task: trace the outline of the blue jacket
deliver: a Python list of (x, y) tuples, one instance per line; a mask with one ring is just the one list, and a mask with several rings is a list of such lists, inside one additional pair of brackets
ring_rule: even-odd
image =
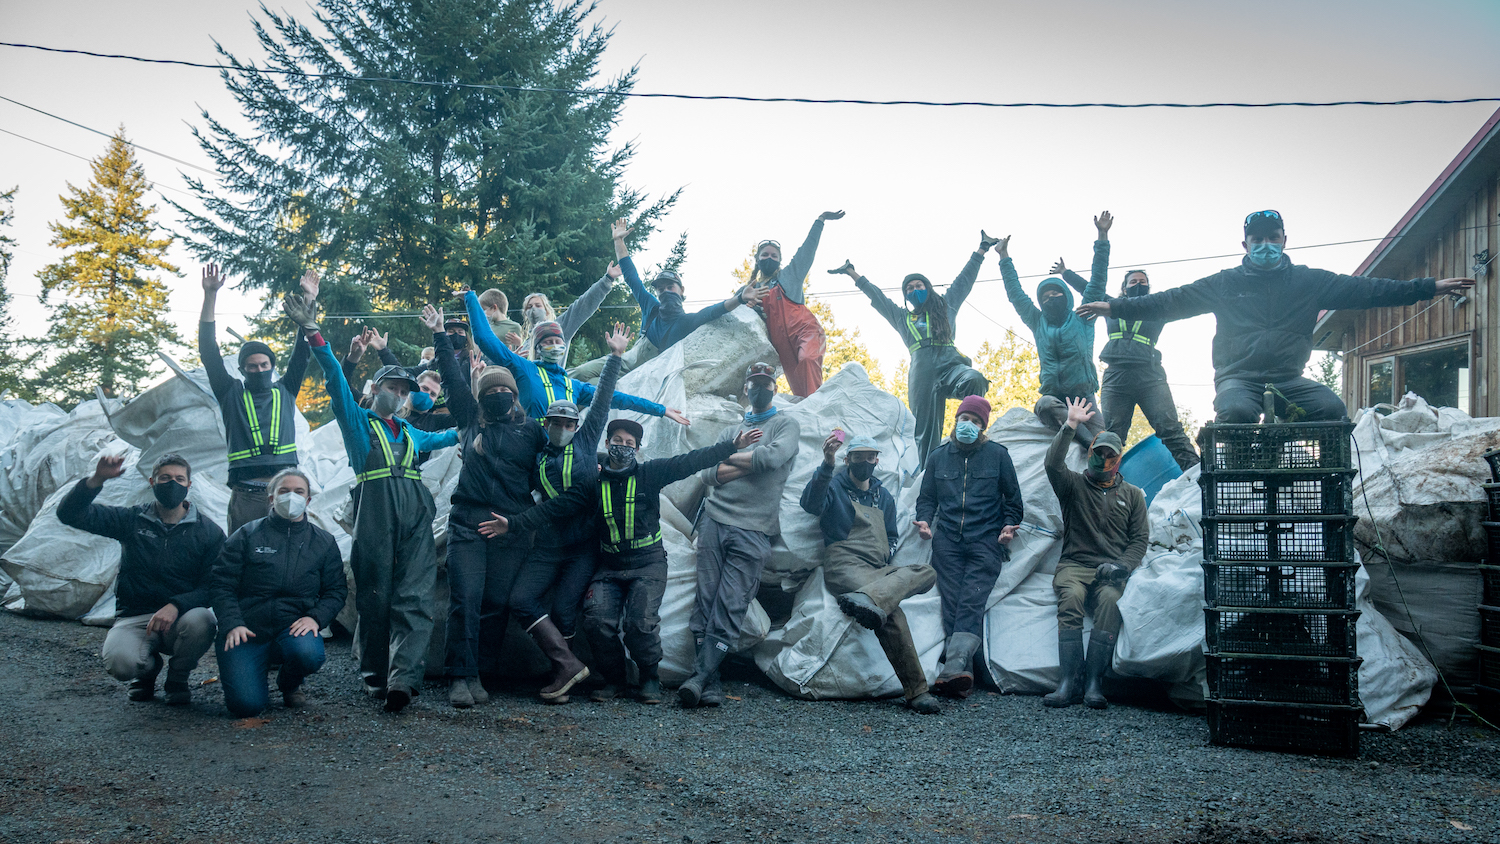
[[(471, 290), (465, 297), (472, 337), (476, 345), (489, 360), (510, 370), (516, 379), (520, 403), (529, 417), (540, 420), (544, 417), (548, 406), (554, 401), (569, 400), (581, 407), (591, 404), (596, 388), (592, 385), (570, 378), (565, 369), (555, 364), (533, 362), (514, 353), (497, 338), (490, 326), (476, 295)], [(661, 404), (617, 391), (611, 401), (610, 407), (659, 417), (664, 416), (666, 408)]]
[(800, 505), (807, 513), (818, 516), (825, 546), (847, 539), (854, 520), (853, 502), (883, 510), (889, 548), (887, 561), (893, 556), (899, 540), (900, 531), (894, 499), (877, 478), (871, 477), (869, 490), (859, 490), (850, 477), (847, 466), (836, 469), (820, 461), (800, 498)]
[[(1012, 261), (1006, 256), (1000, 263), (1007, 295), (1018, 314), (1034, 335), (1040, 363), (1040, 394), (1060, 398), (1090, 396), (1097, 391), (1099, 384), (1094, 358), (1095, 322), (1082, 319), (1073, 312), (1075, 305), (1072, 293), (1060, 278), (1047, 278), (1037, 286), (1038, 299), (1049, 286), (1063, 291), (1069, 310), (1061, 324), (1053, 325), (1022, 289)], [(1086, 303), (1105, 299), (1110, 248), (1109, 241), (1096, 240), (1090, 278), (1082, 299)]]
[[(374, 444), (371, 440), (372, 429), (367, 420), (380, 418), (371, 411), (360, 407), (345, 380), (340, 363), (336, 359), (325, 340), (312, 347), (313, 355), (324, 373), (326, 387), (332, 410), (340, 428), (350, 464), (356, 474), (364, 472), (366, 460)], [(400, 430), (396, 435), (382, 422), (378, 427), (382, 435), (394, 445), (400, 443), (403, 437), (409, 437), (418, 452), (432, 451), (457, 444), (459, 436), (454, 428), (439, 432), (423, 432), (399, 418)]]
[(642, 332), (659, 351), (663, 351), (685, 338), (699, 327), (728, 313), (727, 309), (721, 301), (694, 313), (685, 313), (675, 318), (669, 318), (661, 312), (659, 299), (644, 286), (631, 258), (627, 256), (619, 261), (623, 276), (640, 307)]

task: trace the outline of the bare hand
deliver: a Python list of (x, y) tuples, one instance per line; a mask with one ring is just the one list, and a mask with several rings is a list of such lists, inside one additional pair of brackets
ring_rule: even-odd
[(742, 449), (759, 442), (763, 435), (763, 431), (758, 428), (753, 428), (747, 430), (741, 431), (735, 438), (733, 442), (737, 449)]
[(984, 253), (999, 243), (1001, 239), (987, 235), (985, 231), (981, 229), (981, 239), (979, 247), (977, 251)]
[(1060, 257), (1051, 268), (1050, 273), (1054, 275), (1061, 275), (1067, 271), (1064, 260)]
[(387, 348), (389, 336), (389, 330), (383, 336), (376, 330), (372, 330), (369, 342), (369, 347), (377, 351), (385, 350)]
[(93, 475), (87, 483), (92, 488), (100, 488), (105, 481), (119, 477), (124, 473), (124, 456), (110, 455), (100, 456)]
[(1475, 286), (1475, 280), (1471, 278), (1446, 278), (1436, 282), (1436, 288), (1435, 295), (1440, 295), (1459, 292), (1470, 289)]
[(155, 613), (148, 622), (147, 630), (151, 633), (166, 632), (174, 625), (179, 615), (177, 607), (169, 602)]
[(826, 211), (819, 215), (818, 220), (825, 221), (837, 220), (842, 219), (845, 215), (845, 211), (839, 210), (841, 211)]
[(1087, 399), (1079, 398), (1070, 398), (1066, 400), (1068, 408), (1067, 427), (1076, 428), (1079, 424), (1088, 422), (1095, 414), (1092, 409), (1092, 405)]
[(524, 342), (520, 334), (513, 332), (508, 332), (503, 339), (506, 346), (513, 351), (519, 350), (522, 346)]
[(366, 349), (370, 329), (367, 328), (362, 331), (351, 338), (348, 357), (357, 360), (361, 358)]
[(824, 463), (830, 466), (834, 465), (834, 459), (837, 452), (843, 443), (837, 433), (833, 433), (823, 441), (822, 448)]
[(846, 259), (842, 266), (836, 269), (828, 270), (828, 274), (844, 274), (856, 280), (860, 277), (854, 266), (850, 261)]
[(254, 638), (255, 634), (246, 627), (242, 625), (231, 629), (227, 634), (225, 639), (224, 650), (228, 651), (241, 644), (247, 642), (249, 638)]
[(444, 311), (429, 304), (424, 306), (422, 313), (422, 319), (424, 323), (434, 334), (442, 332), (444, 321)]
[(740, 293), (740, 297), (743, 304), (748, 307), (755, 307), (759, 305), (762, 300), (767, 294), (769, 288), (759, 287), (753, 285), (749, 285), (742, 289)]
[(214, 263), (210, 263), (203, 266), (202, 271), (202, 286), (205, 294), (215, 294), (221, 289), (225, 282), (224, 278), (220, 275), (220, 271), (218, 265)]
[(471, 375), (478, 375), (487, 365), (481, 352), (477, 349), (471, 349), (469, 353), (471, 369)]
[(1009, 544), (1015, 537), (1017, 530), (1017, 525), (1006, 525), (1002, 530), (998, 538), (999, 544)]
[(917, 528), (919, 537), (924, 540), (931, 540), (933, 536), (931, 528), (928, 522), (924, 521), (914, 521), (913, 523)]
[(629, 348), (630, 334), (624, 323), (617, 322), (612, 330), (606, 337), (606, 342), (612, 353), (617, 356), (622, 355)]
[(617, 262), (611, 262), (607, 269), (606, 275), (613, 280), (619, 280), (622, 276), (622, 271)]
[(297, 637), (309, 634), (318, 634), (320, 626), (316, 620), (307, 616), (298, 619), (290, 626), (289, 631), (293, 637)]
[(664, 417), (685, 427), (691, 426), (691, 422), (685, 414), (679, 410), (671, 408), (665, 408)]
[(487, 538), (495, 538), (504, 535), (508, 532), (508, 518), (492, 512), (493, 519), (489, 521), (481, 522), (478, 528), (478, 532), (483, 536)]
[(614, 221), (611, 231), (611, 236), (613, 240), (622, 240), (631, 234), (633, 228), (625, 218)]
[(1107, 239), (1107, 235), (1112, 225), (1113, 219), (1109, 211), (1105, 210), (1098, 216), (1094, 217), (1094, 223), (1100, 239)]
[(1011, 236), (1008, 235), (999, 239), (994, 248), (997, 254), (1003, 259), (1009, 258), (1008, 247)]
[(320, 288), (320, 277), (317, 271), (313, 269), (309, 269), (301, 278), (299, 283), (300, 287), (303, 292), (304, 300), (310, 305), (315, 302)]
[(1092, 320), (1096, 317), (1101, 316), (1108, 318), (1111, 314), (1111, 308), (1108, 300), (1100, 300), (1079, 305), (1075, 310), (1076, 314), (1086, 320)]

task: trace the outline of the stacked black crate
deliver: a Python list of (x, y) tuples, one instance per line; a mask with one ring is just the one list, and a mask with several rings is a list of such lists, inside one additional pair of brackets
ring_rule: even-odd
[(1251, 425), (1210, 425), (1204, 430), (1202, 475), (1206, 625), (1210, 742), (1217, 744), (1340, 755), (1356, 755), (1363, 711), (1358, 694), (1357, 612), (1354, 608), (1356, 562), (1353, 525), (1351, 426), (1348, 422)]
[(1485, 563), (1479, 566), (1483, 583), (1482, 603), (1478, 608), (1481, 620), (1481, 630), (1478, 660), (1479, 671), (1476, 689), (1479, 715), (1492, 724), (1500, 724), (1500, 449), (1493, 449), (1483, 454), (1490, 468), (1492, 482), (1484, 485), (1488, 501), (1488, 519), (1483, 523), (1488, 539)]

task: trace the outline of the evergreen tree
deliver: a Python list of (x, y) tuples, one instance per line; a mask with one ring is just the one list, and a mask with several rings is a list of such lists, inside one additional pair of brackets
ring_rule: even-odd
[[(198, 141), (215, 163), (224, 193), (192, 181), (207, 213), (182, 210), (200, 256), (216, 260), (250, 287), (288, 293), (308, 265), (324, 271), (324, 313), (413, 310), (426, 303), (443, 304), (464, 286), (479, 290), (499, 285), (515, 303), (533, 290), (566, 305), (602, 274), (612, 255), (609, 220), (627, 216), (635, 221), (634, 242), (648, 236), (677, 193), (652, 202), (620, 182), (634, 145), (609, 148), (624, 97), (570, 93), (592, 87), (610, 33), (590, 19), (593, 3), (544, 0), (317, 0), (317, 33), (293, 17), (263, 9), (255, 28), (269, 68), (311, 73), (417, 80), (430, 85), (226, 72), (223, 80), (254, 129), (236, 132), (206, 113)], [(390, 320), (393, 348), (428, 344), (417, 319)], [(329, 340), (342, 348), (356, 329), (353, 321), (328, 320)], [(637, 75), (633, 69), (599, 87), (629, 91)], [(606, 320), (596, 320), (583, 337), (585, 347), (603, 331)], [(513, 87), (464, 88), (452, 83)], [(229, 64), (245, 65), (220, 48)]]
[(32, 367), (38, 355), (35, 351), (26, 352), (24, 342), (16, 333), (13, 318), (9, 312), (11, 296), (5, 286), (16, 240), (6, 232), (14, 222), (13, 204), (18, 188), (14, 187), (7, 191), (0, 192), (0, 392), (10, 397), (33, 398), (33, 393), (24, 373)]
[(153, 269), (179, 274), (163, 257), (174, 238), (158, 236), (152, 217), (156, 209), (141, 202), (149, 183), (125, 139), (122, 125), (101, 157), (91, 162), (93, 177), (84, 190), (68, 184), (70, 195), (61, 197), (67, 221), (50, 223), (51, 245), (68, 251), (63, 258), (39, 272), (43, 302), (52, 306), (47, 344), (60, 353), (42, 373), (36, 385), (39, 392), (68, 405), (94, 397), (96, 385), (110, 397), (127, 396), (139, 391), (157, 364), (156, 352), (164, 344), (181, 344), (174, 326), (166, 320), (169, 291), (161, 279), (144, 274)]

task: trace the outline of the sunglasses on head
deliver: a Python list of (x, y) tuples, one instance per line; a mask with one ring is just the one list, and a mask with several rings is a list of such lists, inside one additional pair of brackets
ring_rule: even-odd
[(1263, 210), (1248, 215), (1245, 219), (1245, 225), (1248, 226), (1255, 221), (1264, 219), (1273, 221), (1279, 224), (1282, 223), (1282, 217), (1277, 211), (1271, 210)]
[(775, 366), (765, 363), (757, 362), (750, 366), (747, 373), (747, 378), (757, 376), (764, 376), (775, 379)]

